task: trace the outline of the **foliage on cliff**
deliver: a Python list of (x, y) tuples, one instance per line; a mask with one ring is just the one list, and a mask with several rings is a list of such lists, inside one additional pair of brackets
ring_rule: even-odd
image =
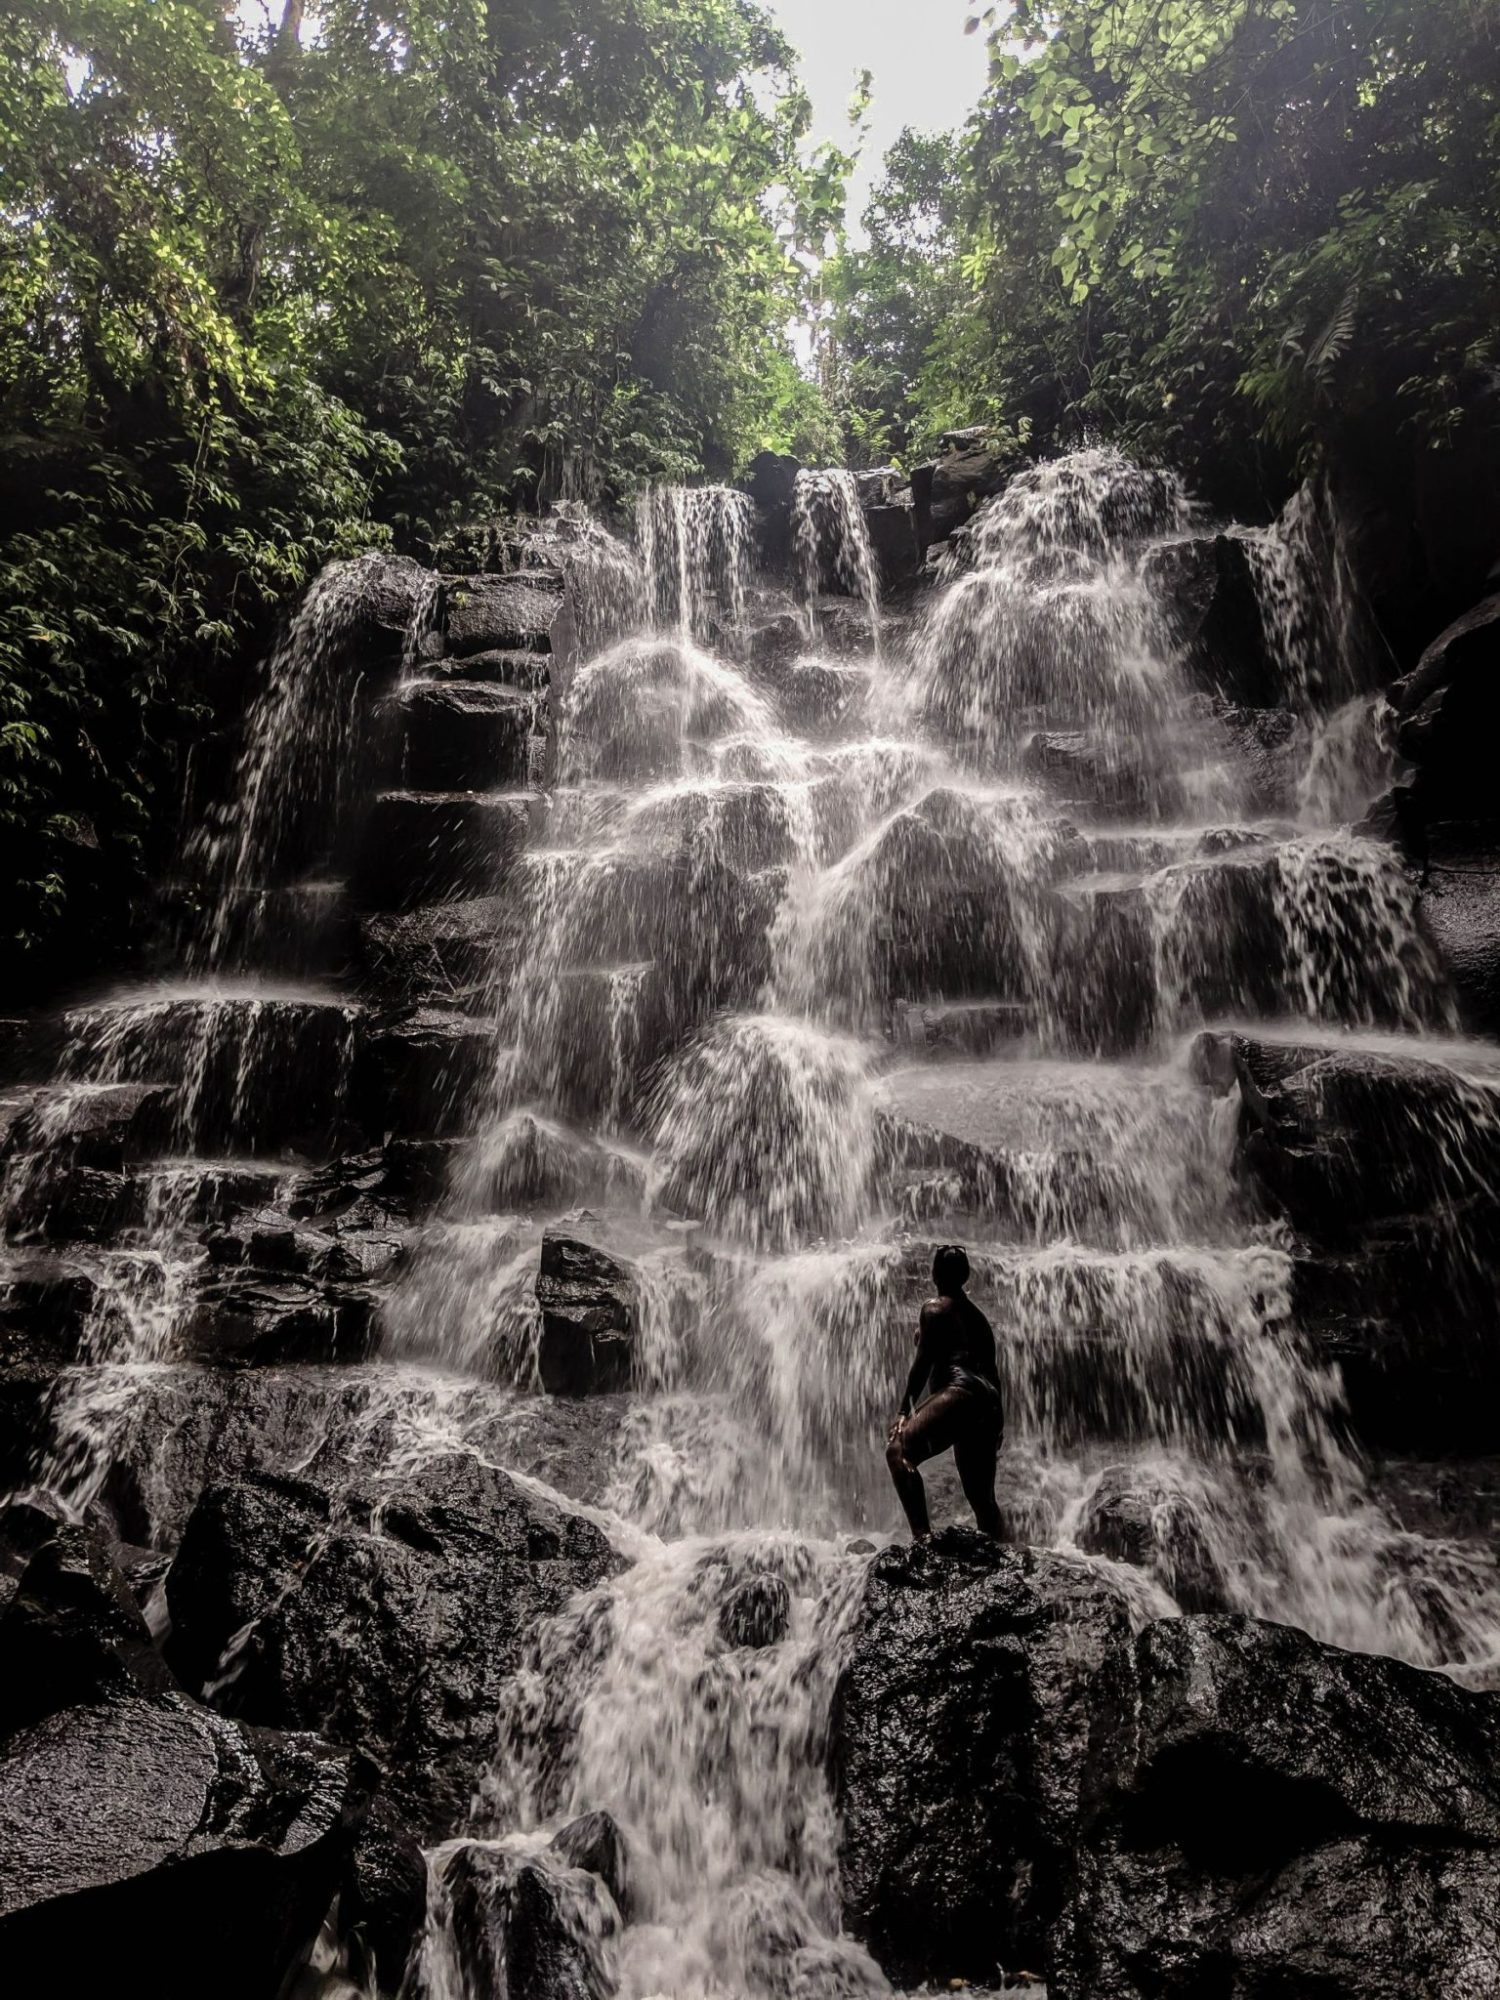
[(845, 160), (798, 150), (808, 113), (783, 44), (754, 0), (327, 0), (286, 0), (278, 19), (211, 0), (23, 0), (0, 21), (0, 823), (8, 855), (0, 937), (30, 946), (54, 930), (70, 895), (87, 911), (122, 914), (170, 776), (181, 715), (250, 633), (330, 555), (387, 538), (416, 551), (450, 521), (509, 502), (606, 493), (652, 473), (724, 472), (762, 443), (794, 446), (808, 397), (785, 344), (799, 285), (798, 242), (819, 243), (840, 209)]
[(854, 443), (875, 435), (919, 455), (949, 423), (983, 421), (1016, 445), (1038, 450), (1091, 429), (1198, 466), (1229, 454), (1285, 470), (1362, 427), (1416, 449), (1442, 448), (1497, 418), (1500, 359), (1500, 5), (1492, 0), (1020, 0), (973, 20), (991, 36), (991, 83), (944, 180), (930, 146), (906, 143), (892, 155), (871, 216), (871, 249), (842, 270), (841, 390)]

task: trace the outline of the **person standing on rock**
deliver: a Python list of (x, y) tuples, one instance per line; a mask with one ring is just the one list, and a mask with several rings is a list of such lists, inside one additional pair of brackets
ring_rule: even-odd
[[(922, 1306), (914, 1356), (899, 1414), (888, 1435), (887, 1462), (916, 1543), (927, 1544), (931, 1537), (925, 1490), (918, 1466), (951, 1447), (962, 1487), (981, 1532), (998, 1540), (1002, 1531), (994, 1487), (997, 1456), (1003, 1433), (1003, 1413), (993, 1330), (987, 1318), (965, 1293), (971, 1267), (963, 1247), (948, 1244), (935, 1253), (932, 1273), (937, 1297)], [(929, 1393), (918, 1407), (924, 1385)]]

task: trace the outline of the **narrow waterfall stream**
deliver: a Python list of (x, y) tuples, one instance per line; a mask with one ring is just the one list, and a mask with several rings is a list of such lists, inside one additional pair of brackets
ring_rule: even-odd
[[(32, 1486), (75, 1512), (127, 1493), (140, 1540), (175, 1535), (192, 1500), (173, 1481), (204, 1286), (217, 1285), (247, 1326), (280, 1314), (267, 1366), (297, 1380), (275, 1422), (258, 1413), (246, 1461), (293, 1473), (333, 1458), (388, 1476), (458, 1447), (545, 1493), (577, 1492), (533, 1443), (554, 1407), (537, 1270), (552, 1241), (581, 1242), (629, 1276), (628, 1369), (577, 1405), (576, 1448), (598, 1463), (583, 1505), (626, 1566), (543, 1622), (502, 1699), (499, 1756), (475, 1777), (467, 1827), (429, 1852), (429, 1927), (407, 1990), (425, 2000), (492, 2000), (499, 1987), (465, 1929), (477, 1870), (504, 1862), (549, 1876), (588, 1974), (624, 2000), (844, 2000), (891, 1991), (874, 1960), (839, 1931), (838, 1829), (827, 1767), (832, 1692), (870, 1553), (899, 1523), (882, 1454), (935, 1241), (963, 1240), (999, 1343), (1008, 1421), (998, 1489), (1008, 1534), (1107, 1572), (1141, 1619), (1226, 1606), (1481, 1683), (1500, 1669), (1500, 1575), (1479, 1540), (1402, 1524), (1356, 1443), (1338, 1371), (1304, 1325), (1308, 1266), (1235, 1172), (1241, 1088), (1223, 1068), (1235, 1029), (1267, 1047), (1422, 1057), (1444, 1083), (1423, 1136), (1461, 1171), (1500, 1107), (1500, 1049), (1464, 1040), (1398, 858), (1356, 824), (1389, 773), (1375, 706), (1340, 662), (1306, 542), (1256, 546), (1267, 639), (1287, 655), (1277, 706), (1208, 699), (1184, 671), (1171, 579), (1201, 521), (1178, 481), (1095, 449), (1019, 474), (959, 537), (936, 587), (909, 607), (887, 607), (851, 476), (801, 475), (791, 580), (763, 574), (749, 499), (724, 487), (646, 493), (629, 543), (574, 521), (566, 555), (572, 658), (505, 640), (450, 658), (463, 593), (418, 590), (398, 680), (374, 687), (351, 657), (359, 576), (332, 572), (274, 657), (240, 756), (235, 798), (187, 843), (203, 895), (185, 978), (79, 1004), (42, 1119), (73, 1120), (90, 1092), (142, 1122), (128, 1213), (88, 1267), (97, 1327), (56, 1388)], [(375, 947), (407, 950), (418, 927), (444, 1006), (403, 996), (400, 1032), (464, 1065), (464, 1086), (408, 1139), (391, 1117), (356, 1143), (350, 1105), (391, 1033), (335, 937), (349, 879)], [(586, 1814), (609, 1814), (624, 1834), (628, 1887), (615, 1896), (552, 1842)], [(364, 860), (345, 823), (382, 726), (406, 731)], [(53, 1198), (24, 1162), (6, 1169), (6, 1221), (23, 1245)], [(206, 1229), (248, 1214), (279, 1274), (248, 1297), (239, 1237)], [(429, 852), (472, 840), (462, 882), (431, 886)], [(417, 725), (439, 709), (461, 744), (438, 760)], [(359, 870), (412, 881), (401, 907), (359, 887)], [(394, 1159), (411, 1223), (373, 1190)], [(961, 1514), (957, 1482), (934, 1470), (935, 1515)]]

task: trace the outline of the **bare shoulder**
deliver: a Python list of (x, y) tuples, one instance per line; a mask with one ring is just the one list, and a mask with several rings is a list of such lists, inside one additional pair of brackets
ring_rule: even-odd
[(923, 1326), (938, 1322), (952, 1316), (953, 1302), (948, 1299), (937, 1297), (925, 1302), (921, 1308), (920, 1321)]

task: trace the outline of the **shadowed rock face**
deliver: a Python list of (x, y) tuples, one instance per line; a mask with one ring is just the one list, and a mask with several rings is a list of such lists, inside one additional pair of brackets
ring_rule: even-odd
[(1335, 2000), (1396, 2000), (1420, 1991), (1478, 2000), (1500, 1980), (1500, 1777), (1500, 1702), (1392, 1661), (1336, 1651), (1288, 1628), (1227, 1616), (1160, 1621), (1113, 1655), (1096, 1695), (1075, 1879), (1055, 1934), (1048, 1990), (1063, 2000), (1189, 2000), (1211, 1992), (1235, 1999), (1313, 1993)]
[(998, 1969), (1037, 1965), (1062, 1891), (1087, 1743), (1089, 1684), (1109, 1649), (1128, 1632), (1124, 1599), (1087, 1567), (1060, 1557), (998, 1548), (966, 1530), (940, 1534), (932, 1552), (893, 1549), (876, 1558), (835, 1700), (833, 1743), (844, 1922), (897, 1977), (989, 1981)]
[(388, 1791), (415, 1824), (440, 1838), (462, 1821), (473, 1785), (493, 1752), (498, 1691), (538, 1620), (555, 1613), (573, 1592), (597, 1583), (619, 1565), (598, 1529), (524, 1494), (512, 1480), (468, 1455), (432, 1459), (410, 1477), (333, 1487), (266, 1475), (206, 1491), (189, 1521), (166, 1585), (173, 1626), (169, 1656), (180, 1675), (226, 1712), (280, 1728), (316, 1725), (335, 1740), (362, 1748), (385, 1769)]
[(1366, 1442), (1385, 1449), (1492, 1450), (1497, 1434), (1500, 1327), (1496, 1304), (1500, 1273), (1500, 1123), (1495, 1092), (1434, 1063), (1347, 1047), (1260, 1041), (1251, 1036), (1207, 1034), (1194, 1047), (1194, 1067), (1214, 1087), (1239, 1091), (1238, 1161), (1242, 1174), (1290, 1224), (1304, 1245), (1293, 1280), (1298, 1322), (1314, 1344), (1341, 1372), (1353, 1424)]

